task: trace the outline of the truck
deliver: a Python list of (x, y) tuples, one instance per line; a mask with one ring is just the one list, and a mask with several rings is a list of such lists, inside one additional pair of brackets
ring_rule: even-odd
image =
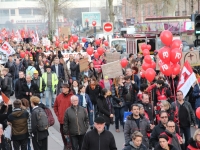
[[(153, 54), (154, 50), (158, 50), (164, 46), (164, 45), (159, 38), (162, 31), (164, 30), (168, 30), (172, 32), (174, 40), (175, 39), (179, 39), (183, 41), (181, 42), (188, 43), (193, 43), (194, 39), (194, 22), (188, 21), (169, 21), (168, 19), (168, 22), (163, 21), (161, 22), (154, 22), (138, 23), (134, 25), (135, 29), (135, 33), (133, 34), (125, 34), (124, 36), (126, 39), (126, 50), (127, 54), (134, 53), (132, 54), (142, 53), (141, 47), (142, 43), (150, 44), (151, 46), (150, 54)], [(187, 44), (183, 44), (183, 50), (185, 51), (189, 50), (189, 46)]]

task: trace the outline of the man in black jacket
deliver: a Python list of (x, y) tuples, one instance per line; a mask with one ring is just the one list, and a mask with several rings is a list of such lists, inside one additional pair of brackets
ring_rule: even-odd
[(125, 111), (131, 111), (131, 105), (136, 102), (137, 102), (137, 94), (139, 91), (138, 85), (137, 85), (133, 79), (131, 82), (131, 76), (125, 76), (125, 86), (128, 92), (125, 97), (124, 99), (125, 101)]
[(70, 65), (71, 75), (73, 81), (76, 80), (77, 80), (78, 82), (80, 73), (79, 64), (79, 58), (77, 55), (74, 61), (70, 61)]
[(26, 81), (25, 76), (23, 71), (19, 71), (19, 80), (18, 78), (15, 84), (15, 95), (16, 99), (22, 99), (23, 97), (21, 94), (21, 90), (23, 83), (27, 82)]
[(43, 109), (38, 106), (39, 102), (40, 104), (40, 99), (36, 96), (32, 96), (30, 100), (31, 101), (31, 105), (33, 109), (31, 117), (31, 121), (32, 133), (32, 141), (34, 150), (48, 150), (47, 146), (48, 144), (48, 137), (49, 135), (48, 130), (40, 131), (38, 129), (37, 123), (38, 109)]
[(9, 99), (12, 92), (12, 77), (10, 73), (9, 72), (8, 74), (9, 70), (8, 68), (4, 68), (2, 71), (4, 78), (2, 81), (1, 91), (2, 91)]
[[(116, 143), (115, 145), (115, 140), (113, 134), (111, 132), (104, 129), (105, 125), (105, 121), (103, 117), (99, 117), (95, 119), (94, 123), (95, 129), (92, 130), (87, 133), (84, 138), (82, 148), (81, 150), (113, 150), (117, 150)], [(100, 140), (97, 140), (98, 139)]]
[[(160, 114), (160, 121), (158, 125), (156, 125), (152, 131), (150, 138), (150, 145), (155, 148), (159, 143), (157, 142), (159, 141), (158, 136), (166, 130), (166, 126), (168, 121), (168, 115), (166, 111), (161, 111)], [(176, 125), (176, 133), (180, 134), (178, 133), (180, 133), (178, 128)]]
[[(191, 125), (195, 125), (194, 126), (197, 130), (198, 126), (196, 122), (195, 115), (190, 103), (186, 101), (184, 101), (183, 94), (183, 92), (181, 91), (177, 91), (176, 95), (177, 97), (177, 101), (172, 103), (172, 108), (175, 113), (175, 117), (177, 117), (178, 117), (181, 133), (184, 134), (185, 140), (185, 145), (187, 148), (188, 142), (188, 141), (191, 137), (191, 133), (190, 128)], [(176, 115), (177, 113), (177, 116)]]

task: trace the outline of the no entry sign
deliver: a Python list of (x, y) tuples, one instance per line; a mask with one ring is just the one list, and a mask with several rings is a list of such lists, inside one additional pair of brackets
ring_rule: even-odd
[(107, 23), (103, 23), (103, 29), (104, 33), (113, 33), (113, 23), (109, 22), (105, 22)]

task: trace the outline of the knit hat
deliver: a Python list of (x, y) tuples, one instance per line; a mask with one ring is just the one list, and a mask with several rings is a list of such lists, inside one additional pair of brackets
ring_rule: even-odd
[(104, 118), (100, 116), (101, 117), (97, 117), (94, 121), (96, 123), (102, 124), (106, 122), (105, 121)]

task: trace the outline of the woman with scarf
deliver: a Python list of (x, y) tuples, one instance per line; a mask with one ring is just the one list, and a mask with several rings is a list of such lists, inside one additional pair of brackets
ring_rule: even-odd
[(128, 92), (126, 88), (123, 83), (123, 76), (122, 76), (115, 78), (113, 83), (114, 83), (111, 87), (112, 91), (111, 89), (113, 101), (113, 105), (115, 112), (115, 124), (116, 132), (120, 132), (119, 127), (119, 122), (120, 120), (120, 124), (123, 125), (123, 129), (124, 128), (124, 124), (123, 120), (125, 104), (124, 98), (125, 96)]

